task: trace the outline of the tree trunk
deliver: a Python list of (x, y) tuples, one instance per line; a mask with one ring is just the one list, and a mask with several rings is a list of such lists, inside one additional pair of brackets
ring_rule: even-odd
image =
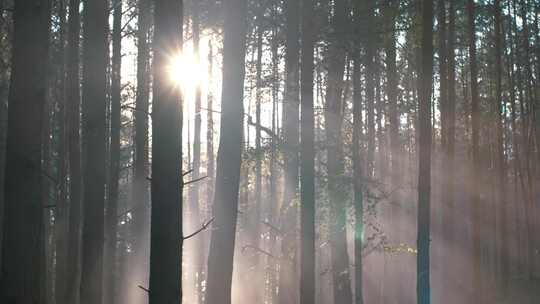
[(68, 143), (70, 187), (69, 191), (70, 197), (67, 262), (66, 273), (67, 287), (64, 296), (64, 303), (68, 303), (79, 304), (79, 291), (81, 266), (80, 262), (81, 230), (81, 189), (82, 185), (81, 170), (80, 124), (80, 82), (79, 69), (80, 19), (78, 9), (71, 9), (79, 7), (80, 0), (70, 0), (69, 8), (67, 58), (66, 71), (66, 92)]
[(181, 179), (182, 169), (182, 121), (183, 103), (179, 87), (169, 79), (168, 67), (171, 51), (174, 55), (182, 50), (183, 1), (165, 0), (155, 1), (154, 14), (155, 25), (154, 32), (155, 47), (153, 60), (154, 82), (153, 86), (152, 143), (151, 215), (150, 255), (149, 304), (178, 303), (182, 302), (182, 284), (181, 280), (182, 266), (182, 247), (183, 243), (182, 224), (182, 201), (183, 183)]
[(281, 248), (281, 254), (283, 258), (280, 263), (279, 282), (279, 304), (292, 304), (298, 301), (298, 283), (296, 279), (297, 271), (297, 226), (298, 208), (293, 202), (298, 190), (299, 144), (299, 84), (300, 20), (299, 16), (300, 10), (300, 0), (286, 1), (286, 24), (287, 30), (286, 34), (285, 83), (285, 97), (283, 109), (283, 127), (284, 155), (285, 167), (284, 171), (283, 200), (281, 208), (282, 219), (281, 224), (281, 230), (286, 232), (282, 239)]
[(431, 114), (431, 102), (433, 74), (433, 0), (423, 0), (422, 5), (422, 24), (421, 55), (420, 78), (419, 103), (418, 107), (419, 113), (418, 123), (419, 131), (418, 146), (419, 144), (418, 191), (418, 207), (417, 246), (418, 250), (417, 259), (417, 304), (431, 304), (430, 287), (430, 218), (431, 210), (430, 206), (431, 184), (431, 155), (432, 137)]
[(105, 163), (106, 155), (106, 103), (108, 48), (108, 0), (96, 0), (87, 2), (84, 10), (83, 63), (83, 80), (82, 97), (83, 119), (83, 150), (85, 160), (83, 174), (84, 187), (83, 188), (84, 214), (82, 238), (81, 299), (81, 304), (102, 304), (104, 231), (104, 208), (106, 169)]
[(314, 46), (316, 33), (314, 15), (314, 0), (302, 0), (302, 22), (301, 26), (302, 32), (301, 59), (301, 146), (300, 154), (301, 158), (300, 170), (301, 182), (301, 187), (300, 236), (301, 242), (300, 253), (300, 304), (315, 304), (315, 184), (314, 121), (313, 95), (314, 51)]
[(148, 182), (148, 140), (149, 86), (149, 56), (148, 35), (150, 24), (151, 0), (141, 0), (137, 2), (138, 10), (137, 51), (137, 89), (134, 114), (135, 142), (133, 189), (133, 198), (131, 230), (132, 231), (133, 249), (128, 261), (129, 265), (127, 278), (125, 284), (130, 303), (141, 304), (146, 302), (147, 295), (139, 289), (137, 285), (148, 286), (148, 262), (149, 258), (148, 245), (150, 233), (149, 228), (150, 212)]
[(344, 167), (343, 152), (343, 142), (341, 133), (343, 117), (342, 95), (345, 58), (344, 34), (346, 30), (347, 9), (344, 0), (334, 2), (334, 12), (331, 37), (328, 53), (328, 79), (325, 110), (325, 123), (327, 147), (328, 197), (331, 211), (331, 226), (330, 230), (332, 270), (333, 280), (333, 291), (335, 303), (351, 303), (352, 299), (349, 270), (349, 259), (347, 251), (346, 230), (346, 191), (343, 186)]
[(471, 113), (472, 135), (472, 175), (472, 198), (473, 246), (473, 286), (475, 301), (477, 303), (482, 303), (481, 260), (482, 251), (481, 244), (482, 239), (481, 232), (481, 224), (480, 207), (481, 201), (479, 185), (480, 172), (479, 137), (479, 121), (480, 117), (479, 106), (478, 77), (476, 50), (475, 4), (473, 0), (467, 0), (468, 26), (469, 58), (471, 84)]
[(0, 280), (0, 302), (5, 303), (29, 304), (42, 303), (42, 287), (44, 272), (42, 255), (44, 243), (43, 203), (41, 199), (43, 175), (41, 171), (43, 114), (46, 101), (46, 80), (48, 52), (51, 1), (24, 0), (15, 2), (13, 17), (14, 27), (10, 93), (8, 101), (8, 122), (5, 176), (10, 177), (5, 180), (5, 201), (3, 238), (2, 273)]
[(104, 282), (105, 292), (105, 304), (116, 304), (116, 277), (117, 269), (116, 264), (117, 242), (117, 230), (119, 194), (120, 162), (121, 101), (121, 68), (122, 60), (121, 56), (122, 30), (122, 0), (113, 0), (113, 7), (112, 60), (111, 85), (110, 148), (110, 180), (108, 190), (108, 202), (106, 216), (106, 232), (105, 239), (106, 243), (104, 268), (105, 272)]
[(231, 290), (236, 227), (238, 206), (238, 197), (242, 148), (243, 110), (243, 93), (245, 69), (244, 62), (245, 58), (246, 24), (247, 5), (246, 0), (232, 0), (224, 3), (225, 20), (224, 25), (223, 66), (223, 80), (220, 135), (220, 140), (217, 164), (216, 183), (213, 210), (215, 219), (213, 224), (208, 261), (208, 281), (207, 304), (213, 304), (222, 303), (231, 304)]

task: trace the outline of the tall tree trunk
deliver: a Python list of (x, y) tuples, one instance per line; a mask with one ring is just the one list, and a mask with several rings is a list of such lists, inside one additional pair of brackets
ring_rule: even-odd
[(419, 129), (419, 134), (418, 143), (419, 147), (418, 188), (418, 207), (417, 246), (418, 250), (417, 259), (417, 304), (427, 304), (431, 303), (430, 288), (430, 216), (431, 212), (430, 208), (431, 182), (431, 155), (432, 137), (431, 114), (431, 102), (433, 74), (433, 0), (423, 0), (422, 5), (422, 20), (421, 59), (420, 78), (419, 103), (418, 107), (419, 113), (418, 123)]
[(66, 271), (67, 251), (68, 214), (67, 195), (67, 172), (66, 149), (66, 120), (65, 77), (65, 44), (66, 22), (66, 4), (63, 0), (58, 2), (58, 17), (59, 21), (58, 47), (56, 55), (59, 60), (58, 66), (56, 72), (57, 73), (55, 82), (57, 115), (56, 122), (58, 131), (57, 150), (57, 178), (58, 184), (56, 188), (57, 195), (57, 199), (55, 211), (55, 240), (56, 246), (55, 267), (55, 300), (57, 304), (63, 304), (64, 296), (67, 286), (67, 275)]
[(314, 125), (313, 89), (314, 81), (313, 77), (314, 69), (314, 46), (316, 33), (314, 15), (314, 0), (302, 0), (302, 19), (301, 28), (302, 32), (301, 61), (301, 147), (300, 153), (301, 157), (300, 171), (301, 181), (301, 187), (300, 236), (301, 242), (300, 253), (300, 304), (315, 304), (315, 178)]
[(399, 1), (393, 0), (387, 0), (385, 9), (387, 14), (386, 19), (388, 23), (388, 32), (386, 37), (387, 41), (386, 50), (387, 82), (387, 90), (389, 110), (390, 136), (391, 164), (391, 180), (393, 187), (399, 186), (400, 180), (401, 166), (400, 157), (402, 157), (399, 131), (400, 123), (398, 109), (398, 82), (399, 82), (396, 63), (396, 19), (399, 7)]
[(475, 14), (475, 5), (474, 0), (467, 0), (468, 26), (469, 58), (471, 89), (471, 112), (472, 134), (472, 168), (473, 172), (472, 181), (472, 207), (473, 237), (473, 286), (475, 301), (480, 304), (482, 300), (481, 255), (481, 243), (482, 239), (481, 232), (481, 224), (480, 207), (481, 201), (479, 185), (480, 172), (479, 137), (479, 123), (480, 115), (479, 108), (478, 75), (476, 52), (476, 37)]
[(137, 55), (137, 89), (136, 102), (134, 114), (135, 136), (134, 174), (133, 181), (133, 216), (132, 223), (133, 251), (129, 261), (129, 266), (126, 289), (130, 297), (131, 303), (145, 303), (147, 295), (139, 290), (138, 285), (146, 285), (148, 281), (148, 262), (149, 254), (148, 250), (150, 209), (149, 202), (150, 201), (147, 180), (148, 174), (148, 133), (149, 93), (149, 53), (148, 40), (150, 24), (151, 0), (139, 0), (137, 4), (138, 8)]
[(366, 70), (365, 74), (366, 82), (365, 93), (366, 97), (367, 117), (367, 160), (366, 177), (371, 178), (374, 172), (375, 135), (374, 98), (375, 100), (375, 68), (376, 38), (374, 33), (369, 28), (375, 20), (374, 12), (376, 6), (372, 1), (364, 0), (363, 3), (363, 14), (364, 26), (362, 28), (362, 34), (365, 38), (365, 66)]
[(79, 304), (79, 297), (80, 271), (81, 271), (80, 258), (81, 234), (81, 209), (82, 205), (81, 196), (82, 183), (81, 172), (80, 120), (80, 79), (79, 56), (80, 34), (80, 21), (79, 10), (73, 8), (79, 8), (80, 0), (70, 0), (69, 7), (68, 36), (66, 74), (66, 101), (68, 138), (69, 170), (70, 182), (69, 187), (70, 198), (68, 238), (68, 245), (66, 273), (67, 287), (64, 296), (64, 303), (68, 303)]
[(247, 5), (246, 0), (232, 0), (224, 3), (224, 12), (223, 79), (220, 138), (217, 166), (216, 185), (213, 210), (215, 219), (211, 238), (208, 262), (208, 281), (207, 304), (213, 304), (222, 303), (231, 304), (231, 288), (236, 227), (242, 146), (243, 112), (243, 91), (245, 70), (244, 63), (245, 57), (246, 23)]
[(182, 224), (182, 201), (183, 183), (181, 179), (182, 169), (182, 121), (183, 103), (179, 87), (169, 79), (168, 67), (171, 54), (176, 54), (182, 50), (183, 1), (172, 0), (154, 1), (154, 18), (155, 22), (154, 37), (153, 77), (154, 81), (153, 87), (152, 152), (151, 207), (150, 263), (149, 294), (149, 304), (174, 303), (181, 303), (182, 299), (182, 247), (183, 243)]
[(83, 111), (83, 147), (84, 155), (83, 186), (84, 215), (82, 235), (82, 255), (81, 286), (80, 295), (82, 304), (102, 304), (104, 231), (104, 207), (106, 170), (105, 166), (106, 152), (106, 103), (108, 48), (108, 0), (97, 0), (87, 2), (84, 10), (83, 69), (82, 105)]
[(495, 89), (496, 128), (496, 140), (497, 144), (496, 151), (497, 155), (496, 164), (497, 178), (496, 180), (498, 216), (497, 221), (500, 223), (497, 236), (498, 242), (498, 262), (500, 266), (500, 276), (499, 281), (502, 294), (505, 296), (508, 284), (509, 266), (508, 260), (510, 255), (507, 237), (508, 227), (507, 219), (509, 210), (507, 205), (506, 196), (507, 185), (506, 172), (506, 167), (504, 151), (504, 113), (504, 103), (502, 94), (502, 79), (503, 69), (502, 54), (503, 50), (502, 29), (502, 13), (501, 0), (494, 0), (494, 8), (495, 12), (494, 21), (495, 51), (495, 56), (496, 80)]
[(334, 303), (351, 303), (352, 299), (349, 270), (349, 259), (347, 250), (346, 231), (346, 192), (343, 186), (344, 167), (342, 134), (341, 134), (343, 115), (342, 96), (345, 59), (344, 34), (346, 30), (347, 9), (344, 0), (334, 1), (334, 15), (332, 21), (332, 31), (328, 54), (328, 80), (325, 109), (325, 123), (327, 146), (328, 197), (331, 210), (331, 226), (330, 230), (333, 285)]
[(285, 98), (283, 108), (283, 124), (284, 158), (285, 162), (283, 192), (283, 200), (281, 210), (282, 219), (281, 224), (281, 230), (286, 232), (282, 239), (281, 248), (281, 254), (283, 258), (280, 263), (279, 282), (279, 304), (292, 304), (298, 301), (298, 283), (296, 279), (297, 255), (297, 226), (298, 208), (293, 202), (298, 190), (299, 144), (299, 86), (300, 20), (299, 16), (300, 10), (300, 0), (286, 1), (286, 24), (287, 30), (286, 34), (285, 83)]
[(443, 166), (444, 177), (443, 186), (444, 192), (443, 196), (444, 202), (443, 226), (445, 238), (450, 244), (454, 244), (453, 232), (455, 208), (454, 203), (455, 176), (454, 172), (455, 152), (455, 138), (456, 86), (455, 88), (456, 76), (455, 47), (456, 40), (455, 35), (455, 28), (456, 10), (454, 1), (449, 1), (449, 14), (447, 44), (445, 47), (446, 51), (446, 66), (447, 70), (446, 79), (447, 83), (446, 92), (447, 96), (445, 102), (446, 121), (444, 125), (445, 143), (443, 150), (444, 155)]
[(110, 162), (109, 166), (110, 174), (110, 180), (108, 190), (108, 201), (106, 217), (106, 232), (105, 239), (106, 243), (104, 268), (105, 272), (104, 282), (105, 292), (105, 304), (116, 304), (116, 276), (117, 230), (119, 194), (120, 162), (121, 101), (121, 68), (122, 60), (121, 56), (122, 32), (122, 0), (113, 0), (113, 7), (112, 60), (111, 85), (110, 148)]
[[(362, 254), (364, 234), (364, 205), (363, 186), (361, 181), (362, 177), (361, 141), (363, 124), (362, 119), (362, 89), (361, 78), (362, 80), (361, 69), (362, 59), (360, 55), (361, 46), (362, 47), (359, 36), (354, 42), (353, 67), (353, 135), (352, 139), (353, 159), (353, 177), (354, 181), (353, 188), (353, 201), (355, 221), (354, 226), (354, 267), (355, 271), (354, 304), (364, 304), (363, 276), (363, 258)], [(356, 3), (353, 8), (354, 20), (354, 28), (360, 32), (363, 26), (362, 19), (361, 7), (360, 3)], [(398, 168), (392, 167), (394, 170)]]
[[(207, 97), (207, 125), (206, 148), (207, 174), (206, 203), (206, 211), (209, 212), (211, 209), (214, 192), (215, 172), (214, 147), (214, 140), (213, 101), (214, 97), (210, 88)], [(214, 64), (213, 53), (213, 46), (211, 40), (209, 42), (208, 65), (208, 74), (209, 88), (213, 87), (212, 84)], [(205, 251), (208, 247), (208, 237), (205, 237)], [(206, 271), (201, 279), (206, 281), (207, 279)], [(199, 303), (203, 304), (203, 299), (199, 298)], [(207, 212), (207, 216), (210, 216), (211, 214)], [(201, 292), (200, 295), (204, 295), (205, 293)]]
[[(192, 176), (193, 180), (200, 178), (201, 156), (201, 83), (197, 81), (195, 89), (195, 111), (194, 124), (193, 147), (193, 155)], [(194, 267), (195, 285), (197, 298), (201, 298), (198, 294), (202, 292), (202, 274), (204, 265), (203, 252), (203, 242), (201, 237), (192, 240), (193, 244), (193, 261), (191, 262)], [(192, 20), (193, 42), (194, 53), (196, 64), (200, 64), (200, 30), (199, 5), (198, 1), (193, 1)], [(193, 228), (201, 224), (201, 216), (199, 202), (199, 183), (190, 184), (190, 192), (189, 196), (190, 200), (191, 217), (191, 221)]]
[(49, 47), (49, 34), (51, 1), (24, 0), (15, 2), (13, 17), (14, 31), (10, 92), (8, 103), (8, 123), (5, 176), (10, 177), (5, 180), (5, 201), (3, 238), (2, 273), (0, 280), (0, 301), (4, 303), (30, 304), (42, 303), (43, 263), (44, 234), (43, 207), (41, 199), (43, 174), (41, 169), (42, 147), (42, 126), (46, 95), (47, 56)]

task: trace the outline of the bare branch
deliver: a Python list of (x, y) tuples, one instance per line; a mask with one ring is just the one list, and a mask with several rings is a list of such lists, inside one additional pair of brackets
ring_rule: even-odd
[(184, 241), (188, 239), (193, 237), (209, 227), (210, 224), (214, 221), (215, 217), (212, 218), (201, 226), (198, 230), (192, 233), (187, 236), (183, 237), (183, 239)]
[(187, 185), (194, 183), (195, 183), (204, 179), (208, 177), (209, 176), (204, 176), (200, 178), (199, 178), (183, 183), (184, 186)]

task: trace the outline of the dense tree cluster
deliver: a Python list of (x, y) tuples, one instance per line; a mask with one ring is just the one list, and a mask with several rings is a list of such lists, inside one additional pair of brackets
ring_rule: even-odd
[(537, 303), (540, 299), (540, 240), (536, 233), (540, 225), (540, 1), (534, 0), (10, 0), (0, 0), (0, 304), (220, 303), (339, 304), (388, 303)]

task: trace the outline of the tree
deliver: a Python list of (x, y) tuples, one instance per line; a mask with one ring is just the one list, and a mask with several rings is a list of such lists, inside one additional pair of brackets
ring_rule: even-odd
[(83, 55), (82, 117), (83, 139), (83, 153), (85, 161), (83, 165), (83, 211), (84, 217), (82, 231), (82, 258), (80, 299), (82, 304), (97, 304), (102, 303), (104, 233), (104, 209), (106, 170), (105, 164), (106, 158), (106, 101), (108, 49), (108, 0), (97, 0), (85, 3), (84, 16)]
[(147, 295), (140, 291), (138, 284), (146, 285), (148, 280), (147, 274), (149, 253), (148, 254), (149, 225), (150, 213), (148, 183), (148, 138), (149, 88), (149, 80), (150, 76), (148, 39), (150, 26), (151, 0), (137, 0), (138, 26), (136, 37), (137, 43), (137, 85), (134, 116), (135, 139), (134, 139), (135, 151), (133, 169), (133, 199), (132, 213), (133, 217), (131, 225), (133, 251), (128, 260), (129, 265), (128, 274), (125, 284), (127, 284), (126, 289), (130, 296), (130, 301), (141, 304), (145, 302)]
[(314, 14), (314, 4), (313, 0), (303, 0), (302, 5), (302, 17), (301, 30), (302, 34), (301, 55), (301, 76), (300, 80), (301, 106), (301, 136), (300, 140), (301, 144), (300, 152), (301, 158), (300, 169), (301, 193), (300, 199), (301, 203), (300, 220), (300, 304), (315, 304), (315, 174), (314, 127), (313, 91), (314, 81), (313, 77), (314, 67), (314, 45), (315, 41)]
[(297, 256), (296, 232), (297, 226), (298, 209), (293, 200), (298, 192), (299, 144), (299, 88), (300, 22), (300, 0), (286, 1), (287, 30), (286, 35), (286, 54), (285, 97), (283, 111), (283, 122), (284, 158), (285, 162), (283, 192), (283, 201), (281, 209), (282, 220), (281, 229), (288, 232), (282, 237), (281, 252), (283, 258), (280, 265), (279, 292), (279, 304), (296, 303), (298, 300), (296, 276)]
[(472, 233), (473, 247), (473, 286), (475, 302), (481, 303), (482, 299), (481, 268), (481, 237), (480, 196), (479, 189), (480, 167), (479, 134), (480, 122), (478, 82), (478, 75), (476, 49), (475, 5), (474, 0), (467, 0), (468, 31), (468, 42), (471, 89), (471, 113), (472, 135), (472, 161), (473, 165), (472, 170), (472, 189), (476, 189), (472, 193), (472, 213), (473, 229)]
[(68, 140), (69, 172), (70, 182), (69, 187), (70, 199), (68, 233), (68, 242), (67, 265), (66, 269), (67, 277), (67, 285), (65, 297), (65, 303), (79, 304), (80, 262), (81, 230), (81, 212), (82, 206), (81, 193), (82, 185), (81, 168), (80, 121), (80, 69), (79, 65), (80, 25), (80, 21), (79, 10), (73, 8), (79, 8), (80, 0), (70, 0), (69, 7), (67, 53), (66, 74), (66, 93)]
[(14, 29), (13, 36), (13, 54), (11, 64), (12, 71), (8, 104), (8, 115), (5, 178), (3, 237), (0, 285), (0, 302), (5, 303), (29, 304), (41, 303), (42, 287), (44, 272), (42, 255), (44, 242), (43, 201), (41, 201), (42, 173), (41, 166), (43, 113), (46, 102), (46, 88), (47, 56), (49, 48), (49, 37), (51, 1), (24, 0), (15, 2), (13, 14)]
[(231, 302), (231, 290), (236, 227), (242, 147), (243, 114), (243, 92), (245, 69), (244, 62), (245, 56), (247, 0), (232, 0), (224, 3), (224, 12), (223, 75), (220, 138), (217, 163), (215, 191), (213, 209), (214, 222), (212, 224), (213, 229), (211, 237), (208, 261), (208, 267), (207, 304), (213, 304), (222, 303), (227, 304)]
[(170, 57), (179, 54), (182, 48), (183, 1), (169, 0), (155, 0), (154, 5), (154, 18), (155, 22), (154, 35), (153, 77), (152, 146), (151, 210), (149, 300), (149, 304), (178, 303), (182, 302), (182, 284), (181, 280), (182, 266), (182, 247), (183, 243), (182, 226), (182, 199), (183, 183), (181, 179), (182, 171), (182, 99), (179, 88), (169, 77)]
[(417, 259), (417, 304), (427, 304), (431, 303), (430, 296), (430, 222), (431, 212), (430, 204), (431, 186), (431, 156), (432, 136), (431, 113), (431, 100), (433, 76), (433, 0), (423, 0), (422, 5), (422, 28), (421, 51), (420, 82), (418, 106), (419, 115), (418, 119), (419, 135), (418, 141), (419, 149), (418, 189), (417, 246), (418, 250)]
[(113, 0), (113, 22), (112, 45), (111, 90), (110, 134), (110, 150), (109, 171), (108, 202), (106, 211), (105, 258), (104, 266), (105, 272), (104, 283), (105, 289), (105, 303), (110, 304), (115, 303), (116, 291), (116, 280), (117, 232), (119, 193), (120, 163), (121, 100), (121, 80), (122, 54), (122, 0)]
[(333, 291), (335, 303), (351, 303), (352, 297), (349, 270), (349, 259), (347, 250), (346, 231), (346, 203), (347, 199), (343, 181), (344, 172), (343, 145), (342, 135), (343, 109), (342, 99), (345, 56), (344, 33), (346, 33), (347, 10), (345, 1), (339, 0), (334, 2), (334, 14), (332, 20), (332, 29), (327, 59), (328, 63), (328, 76), (325, 106), (325, 125), (327, 149), (328, 196), (331, 213), (331, 226), (330, 231), (333, 281)]

